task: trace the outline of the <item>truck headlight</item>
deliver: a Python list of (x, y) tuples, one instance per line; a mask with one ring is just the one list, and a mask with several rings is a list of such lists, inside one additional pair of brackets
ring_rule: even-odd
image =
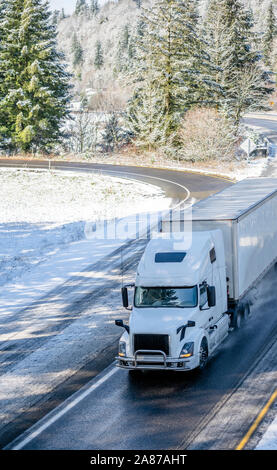
[(192, 342), (188, 342), (190, 343), (185, 343), (182, 349), (180, 354), (180, 358), (188, 358), (192, 356), (193, 356), (194, 348), (194, 343)]
[(119, 356), (124, 357), (126, 356), (126, 343), (121, 341), (120, 343), (119, 341)]

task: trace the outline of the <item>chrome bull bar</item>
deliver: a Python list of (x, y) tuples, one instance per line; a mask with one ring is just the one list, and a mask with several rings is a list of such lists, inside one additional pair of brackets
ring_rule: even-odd
[[(153, 356), (159, 358), (159, 356), (162, 356), (163, 358), (164, 368), (167, 368), (167, 362), (166, 364), (167, 358), (167, 357), (165, 353), (163, 351), (159, 350), (137, 350), (134, 354), (134, 367), (136, 368), (138, 364), (138, 360), (137, 359), (138, 355), (143, 354), (151, 354), (151, 360), (152, 361), (149, 360), (149, 362), (161, 362), (159, 360), (155, 361), (154, 359), (153, 361)], [(144, 362), (148, 362), (147, 359), (149, 359), (150, 359), (150, 357), (143, 361)]]

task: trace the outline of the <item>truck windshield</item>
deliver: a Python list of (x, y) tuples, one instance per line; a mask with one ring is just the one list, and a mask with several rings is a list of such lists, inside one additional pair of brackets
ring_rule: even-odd
[(196, 286), (192, 287), (136, 287), (135, 293), (135, 297), (134, 301), (135, 307), (156, 307), (154, 308), (163, 307), (188, 308), (197, 306), (197, 299), (198, 295)]

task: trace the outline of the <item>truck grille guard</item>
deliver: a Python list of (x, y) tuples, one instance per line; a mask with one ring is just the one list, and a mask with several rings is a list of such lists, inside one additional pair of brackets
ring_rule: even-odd
[[(160, 355), (163, 356), (164, 367), (166, 368), (167, 366), (167, 362), (166, 364), (167, 358), (167, 357), (165, 353), (163, 351), (159, 350), (137, 350), (134, 354), (134, 366), (137, 367), (137, 356), (140, 354), (148, 354), (152, 356), (156, 354), (156, 355)], [(144, 360), (143, 362), (145, 362)]]
[[(134, 369), (171, 370), (180, 370), (189, 369), (186, 364), (190, 361), (179, 358), (171, 358), (166, 355), (164, 351), (158, 350), (151, 350), (143, 349), (135, 351), (135, 352), (133, 357), (123, 357), (117, 356), (116, 358), (117, 362), (116, 366), (127, 369)], [(147, 356), (142, 358), (138, 357), (143, 354)]]

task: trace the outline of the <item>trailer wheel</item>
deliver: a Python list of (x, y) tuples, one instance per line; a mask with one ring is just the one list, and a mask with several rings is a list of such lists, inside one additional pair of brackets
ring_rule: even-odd
[(208, 346), (206, 338), (203, 338), (201, 343), (200, 350), (199, 366), (198, 367), (199, 370), (203, 370), (205, 367), (207, 363), (208, 359)]

